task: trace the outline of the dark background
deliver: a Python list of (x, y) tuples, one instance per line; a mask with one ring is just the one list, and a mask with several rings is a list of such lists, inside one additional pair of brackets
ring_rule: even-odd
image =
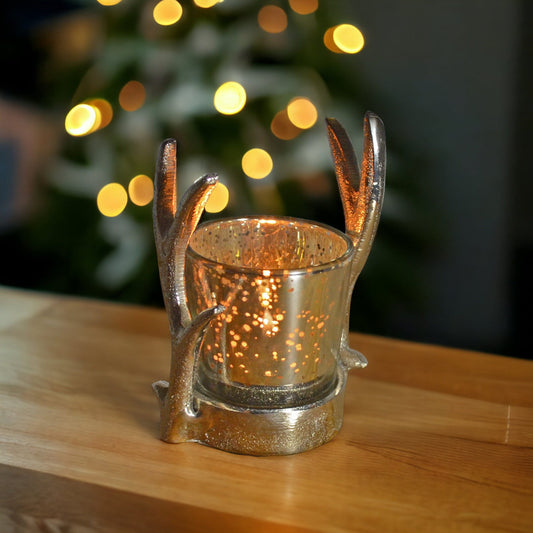
[(422, 314), (396, 317), (399, 330), (415, 338), (530, 357), (532, 352), (527, 339), (532, 318), (533, 219), (531, 205), (533, 188), (531, 167), (532, 129), (532, 83), (533, 35), (531, 31), (533, 4), (529, 2), (498, 0), (439, 1), (433, 2), (380, 0), (372, 3), (358, 2), (351, 4), (367, 32), (376, 38), (361, 59), (364, 75), (372, 79), (389, 131), (398, 134), (415, 150), (426, 155), (430, 165), (419, 178), (427, 183), (436, 212), (440, 212), (445, 230), (435, 255), (426, 265), (424, 280), (429, 286), (427, 311)]
[[(363, 79), (368, 90), (358, 97), (362, 105), (377, 112), (386, 123), (388, 139), (421, 165), (409, 165), (410, 179), (423, 192), (424, 208), (432, 214), (432, 243), (424, 253), (417, 256), (416, 273), (407, 279), (405, 290), (423, 294), (422, 302), (409, 308), (394, 300), (385, 316), (361, 329), (372, 333), (531, 358), (528, 336), (532, 313), (533, 219), (530, 206), (533, 190), (529, 160), (532, 134), (531, 76), (533, 4), (526, 0), (406, 0), (334, 2), (338, 11), (346, 13), (367, 37), (364, 52), (358, 55), (353, 75)], [(34, 219), (40, 192), (31, 177), (39, 171), (41, 151), (51, 151), (45, 125), (33, 117), (47, 105), (39, 73), (46, 54), (33, 37), (40, 25), (78, 7), (75, 2), (34, 2), (1, 7), (0, 66), (0, 245), (3, 249), (0, 270), (0, 283), (54, 291), (49, 282), (40, 286), (27, 275), (28, 258), (43, 269), (56, 269), (57, 256), (28, 253), (24, 230)], [(17, 139), (31, 137), (30, 130), (40, 132), (20, 148), (10, 140), (14, 130)], [(72, 288), (73, 293), (102, 297), (88, 285)], [(398, 148), (389, 159), (389, 170), (401, 165), (402, 152)], [(386, 201), (386, 209), (401, 213), (403, 207)], [(13, 123), (9, 110), (15, 108), (20, 127)], [(103, 243), (87, 241), (87, 246), (103, 247)], [(68, 250), (61, 257), (68, 262)], [(58, 228), (58, 247), (62, 246)], [(389, 239), (395, 235), (384, 230)]]

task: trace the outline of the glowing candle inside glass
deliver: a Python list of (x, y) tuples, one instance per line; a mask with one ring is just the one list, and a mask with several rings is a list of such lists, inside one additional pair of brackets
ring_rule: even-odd
[(186, 258), (187, 300), (192, 317), (217, 304), (225, 305), (225, 311), (209, 324), (201, 345), (198, 369), (198, 388), (210, 396), (232, 404), (256, 408), (294, 407), (322, 398), (335, 388), (337, 361), (347, 304), (346, 294), (349, 289), (350, 267), (354, 252), (352, 243), (343, 233), (324, 225), (299, 219), (280, 217), (250, 217), (248, 218), (219, 220), (200, 225), (191, 238)]

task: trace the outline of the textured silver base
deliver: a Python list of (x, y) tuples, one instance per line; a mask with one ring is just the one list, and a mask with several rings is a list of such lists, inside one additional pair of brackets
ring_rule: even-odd
[(343, 416), (343, 403), (347, 371), (339, 364), (337, 387), (321, 400), (310, 404), (294, 408), (280, 409), (247, 409), (212, 400), (201, 394), (195, 394), (198, 416), (184, 418), (182, 422), (187, 429), (182, 435), (181, 442), (197, 442), (226, 451), (235, 453), (261, 456), (270, 455), (287, 455), (306, 451), (319, 446), (331, 440), (341, 428)]

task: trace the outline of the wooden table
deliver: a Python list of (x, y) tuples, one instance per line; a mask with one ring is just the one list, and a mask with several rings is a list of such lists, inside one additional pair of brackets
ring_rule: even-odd
[(193, 531), (264, 532), (315, 531), (533, 531), (533, 362), (355, 334), (350, 343), (366, 354), (371, 364), (363, 371), (352, 371), (348, 381), (343, 429), (335, 440), (318, 449), (295, 456), (261, 458), (233, 455), (196, 444), (168, 445), (158, 439), (158, 406), (150, 384), (168, 373), (169, 340), (166, 315), (158, 310), (0, 288), (0, 531), (67, 531), (78, 532)]

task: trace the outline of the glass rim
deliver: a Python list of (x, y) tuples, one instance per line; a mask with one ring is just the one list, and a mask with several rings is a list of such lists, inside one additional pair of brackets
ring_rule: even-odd
[[(336, 269), (342, 266), (353, 258), (355, 251), (355, 247), (351, 239), (343, 232), (327, 224), (319, 222), (296, 217), (272, 215), (249, 215), (251, 216), (231, 217), (227, 217), (206, 221), (199, 224), (191, 236), (185, 253), (194, 259), (202, 261), (215, 267), (221, 266), (227, 271), (258, 275), (265, 277), (269, 277), (273, 276), (282, 277), (288, 275), (301, 275), (312, 274)], [(215, 260), (205, 256), (195, 250), (191, 245), (191, 241), (194, 235), (198, 231), (203, 231), (209, 227), (220, 223), (257, 221), (257, 222), (278, 221), (293, 223), (308, 227), (316, 227), (330, 232), (346, 243), (346, 249), (341, 255), (330, 261), (306, 267), (298, 268), (261, 268), (235, 265)], [(269, 272), (268, 276), (264, 275), (265, 270)]]

